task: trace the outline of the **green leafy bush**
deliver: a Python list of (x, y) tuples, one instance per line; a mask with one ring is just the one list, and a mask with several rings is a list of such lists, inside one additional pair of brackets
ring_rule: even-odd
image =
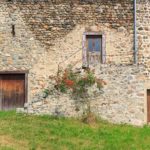
[[(70, 66), (63, 70), (62, 70), (59, 68), (56, 76), (51, 76), (50, 79), (54, 81), (54, 89), (55, 89), (60, 92), (65, 93), (69, 93), (76, 98), (87, 98), (89, 96), (88, 91), (89, 88), (95, 85), (96, 88), (100, 90), (102, 89), (103, 85), (107, 84), (103, 81), (103, 80), (96, 77), (95, 78), (94, 71), (89, 69), (85, 70), (82, 72), (78, 72), (73, 70), (71, 66)], [(48, 94), (47, 90), (46, 93), (47, 94)]]
[(77, 71), (73, 70), (71, 66), (70, 66), (63, 70), (58, 67), (57, 75), (55, 76), (51, 76), (50, 79), (52, 83), (53, 81), (53, 85), (52, 89), (47, 89), (44, 91), (47, 98), (47, 96), (53, 91), (60, 93), (58, 94), (59, 96), (61, 92), (62, 93), (66, 93), (71, 94), (72, 98), (77, 100), (81, 100), (83, 105), (87, 106), (83, 112), (83, 122), (88, 122), (86, 123), (94, 122), (95, 118), (91, 111), (91, 101), (94, 96), (95, 99), (96, 95), (95, 94), (96, 92), (101, 90), (106, 83), (106, 82), (101, 79), (96, 77), (94, 71), (94, 70), (89, 69)]

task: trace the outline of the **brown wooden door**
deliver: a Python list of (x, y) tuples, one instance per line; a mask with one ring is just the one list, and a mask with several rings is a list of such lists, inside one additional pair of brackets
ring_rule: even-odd
[(147, 117), (147, 121), (150, 122), (150, 90), (147, 90), (147, 114), (148, 112)]
[(0, 109), (3, 110), (12, 110), (19, 107), (23, 107), (25, 102), (25, 75), (23, 74), (1, 74), (0, 77)]

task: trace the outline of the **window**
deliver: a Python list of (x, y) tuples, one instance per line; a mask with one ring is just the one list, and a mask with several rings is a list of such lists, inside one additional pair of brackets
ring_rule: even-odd
[(84, 66), (88, 66), (93, 64), (104, 63), (105, 61), (105, 38), (104, 34), (97, 33), (93, 33), (89, 32), (91, 33), (84, 33), (83, 38), (83, 64)]
[(101, 52), (102, 50), (102, 36), (100, 35), (87, 35), (86, 38), (88, 44), (88, 48), (87, 46), (89, 52)]

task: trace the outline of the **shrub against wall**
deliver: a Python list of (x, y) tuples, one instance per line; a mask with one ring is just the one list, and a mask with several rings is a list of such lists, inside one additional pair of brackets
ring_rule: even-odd
[(84, 109), (84, 113), (88, 113), (91, 112), (91, 108), (90, 110), (91, 104), (91, 100), (97, 96), (97, 95), (101, 94), (103, 86), (107, 83), (105, 81), (101, 79), (96, 77), (94, 73), (94, 70), (89, 69), (89, 68), (85, 70), (77, 70), (79, 71), (73, 70), (72, 66), (70, 66), (65, 69), (61, 69), (58, 67), (57, 75), (55, 76), (50, 76), (50, 87), (44, 90), (45, 96), (45, 98), (49, 96), (51, 94), (57, 93), (59, 95), (66, 93), (70, 96), (71, 99), (78, 100), (82, 101), (83, 104), (87, 106), (86, 109), (85, 111)]
[(94, 89), (96, 89), (101, 90), (102, 88), (106, 83), (105, 81), (101, 79), (96, 77), (94, 74), (94, 70), (89, 69), (89, 68), (85, 70), (78, 70), (80, 71), (73, 70), (72, 66), (69, 66), (65, 69), (61, 69), (58, 67), (57, 75), (55, 76), (50, 76), (50, 80), (51, 80), (50, 84), (53, 85), (52, 88), (48, 88), (44, 90), (45, 96), (49, 96), (47, 95), (52, 94), (53, 91), (56, 90), (61, 93), (67, 93), (72, 95), (75, 99), (78, 98), (83, 98), (88, 97), (90, 96), (89, 89), (95, 87)]

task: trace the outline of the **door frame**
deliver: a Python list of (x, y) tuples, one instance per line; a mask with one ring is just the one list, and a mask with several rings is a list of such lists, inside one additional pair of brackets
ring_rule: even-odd
[(29, 70), (19, 71), (21, 70), (17, 70), (15, 71), (0, 71), (0, 75), (7, 74), (13, 75), (14, 74), (24, 74), (25, 76), (25, 103), (29, 102), (28, 101), (28, 76)]

